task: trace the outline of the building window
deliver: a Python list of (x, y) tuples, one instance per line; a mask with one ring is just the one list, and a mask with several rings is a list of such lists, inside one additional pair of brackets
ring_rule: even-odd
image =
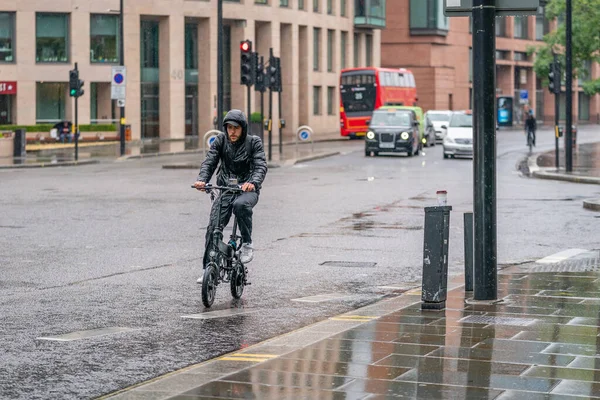
[(505, 50), (496, 50), (496, 59), (499, 60), (508, 60), (509, 56), (509, 52)]
[(41, 63), (67, 63), (69, 60), (69, 42), (68, 38), (69, 26), (69, 14), (62, 14), (38, 13), (36, 16), (36, 62)]
[(289, 0), (280, 0), (280, 7), (289, 7)]
[(321, 113), (321, 87), (317, 86), (313, 86), (313, 114), (316, 115), (320, 115)]
[(346, 15), (346, 11), (347, 5), (346, 0), (340, 0), (340, 15), (343, 17), (347, 16)]
[(578, 97), (578, 116), (579, 120), (589, 121), (590, 117), (590, 96), (586, 94), (583, 92), (579, 92)]
[(197, 24), (193, 23), (186, 23), (185, 26), (185, 66), (186, 70), (198, 70), (198, 28)]
[(328, 100), (327, 111), (328, 115), (334, 115), (334, 111), (335, 93), (335, 87), (328, 87), (327, 90), (327, 96)]
[(319, 12), (319, 0), (313, 0), (313, 12)]
[(264, 5), (268, 4), (268, 0), (255, 0), (255, 4), (266, 4)]
[(313, 70), (315, 71), (319, 71), (320, 67), (319, 63), (320, 47), (320, 36), (321, 32), (320, 28), (314, 28), (313, 31)]
[(448, 18), (444, 16), (443, 4), (443, 0), (410, 0), (410, 31), (411, 35), (447, 35), (449, 26)]
[(93, 63), (119, 63), (119, 52), (119, 17), (116, 15), (110, 15), (90, 14), (90, 61)]
[(334, 49), (335, 31), (331, 30), (328, 30), (327, 33), (327, 68), (328, 72), (332, 72), (334, 68)]
[(140, 56), (141, 78), (141, 134), (142, 138), (152, 138), (159, 137), (160, 117), (160, 99), (159, 70), (159, 22), (153, 21), (145, 20), (141, 21), (140, 34)]
[(354, 68), (359, 67), (360, 60), (359, 57), (359, 45), (360, 37), (358, 33), (354, 33), (354, 49), (353, 47)]
[(346, 53), (347, 51), (347, 37), (348, 33), (343, 31), (341, 33), (341, 42), (340, 46), (341, 56), (341, 69), (345, 69), (347, 65)]
[(528, 17), (526, 16), (515, 16), (514, 19), (514, 36), (515, 38), (526, 39), (528, 38)]
[(373, 47), (373, 36), (371, 35), (366, 35), (365, 40), (366, 38), (366, 47), (365, 45), (366, 53), (366, 66), (372, 66), (373, 62), (372, 63)]
[(528, 61), (529, 59), (529, 57), (527, 53), (523, 52), (516, 52), (515, 50), (514, 55), (514, 60), (517, 61)]
[(469, 48), (469, 82), (472, 82), (473, 80), (473, 63), (472, 52), (472, 48)]
[(68, 83), (57, 83), (37, 82), (36, 87), (36, 124), (53, 124), (65, 120), (66, 98), (67, 91), (68, 89)]
[(333, 0), (327, 0), (327, 13), (328, 15), (332, 15), (333, 13)]
[(505, 37), (507, 36), (506, 31), (506, 18), (502, 17), (503, 18), (496, 18), (495, 21), (495, 32), (496, 36), (501, 37)]
[(299, 10), (303, 10), (305, 9), (305, 5), (304, 0), (298, 0), (298, 8)]
[(14, 41), (15, 33), (15, 25), (14, 27), (15, 13), (0, 13), (0, 62), (15, 62), (15, 45)]

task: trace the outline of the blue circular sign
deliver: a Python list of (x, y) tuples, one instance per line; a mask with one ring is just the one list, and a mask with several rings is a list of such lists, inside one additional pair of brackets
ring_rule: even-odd
[(124, 79), (124, 76), (120, 73), (118, 73), (114, 75), (114, 79), (115, 83), (119, 84), (123, 83)]
[(307, 140), (309, 138), (310, 134), (307, 130), (302, 130), (304, 131), (301, 131), (299, 136), (301, 140)]
[(211, 146), (214, 141), (216, 140), (217, 136), (212, 136), (208, 138), (207, 142), (208, 146)]

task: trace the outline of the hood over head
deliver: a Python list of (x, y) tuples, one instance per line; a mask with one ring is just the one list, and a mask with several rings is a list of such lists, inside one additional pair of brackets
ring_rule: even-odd
[(229, 137), (227, 133), (227, 125), (230, 124), (236, 126), (241, 126), (242, 130), (242, 134), (240, 138), (237, 143), (244, 143), (246, 139), (247, 133), (248, 125), (246, 117), (242, 111), (235, 109), (231, 109), (226, 115), (223, 121), (223, 128), (228, 141)]

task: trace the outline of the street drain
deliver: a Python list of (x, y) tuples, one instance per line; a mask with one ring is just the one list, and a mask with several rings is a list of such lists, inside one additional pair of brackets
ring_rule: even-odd
[(321, 265), (325, 266), (340, 267), (349, 267), (370, 268), (374, 267), (378, 264), (375, 262), (358, 262), (338, 261), (327, 261), (320, 264)]
[(473, 315), (465, 317), (459, 320), (459, 322), (464, 323), (478, 324), (491, 325), (498, 325), (521, 326), (527, 326), (532, 324), (536, 322), (536, 319), (515, 318), (505, 317), (498, 317), (486, 316)]

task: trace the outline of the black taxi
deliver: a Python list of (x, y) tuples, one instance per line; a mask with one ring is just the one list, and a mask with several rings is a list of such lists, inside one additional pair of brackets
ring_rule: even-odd
[(370, 121), (368, 121), (369, 129), (365, 138), (365, 155), (369, 157), (372, 153), (376, 157), (379, 153), (392, 152), (402, 152), (407, 153), (409, 157), (418, 154), (420, 146), (420, 141), (419, 122), (414, 111), (405, 109), (398, 109), (391, 106), (384, 106), (375, 110)]

